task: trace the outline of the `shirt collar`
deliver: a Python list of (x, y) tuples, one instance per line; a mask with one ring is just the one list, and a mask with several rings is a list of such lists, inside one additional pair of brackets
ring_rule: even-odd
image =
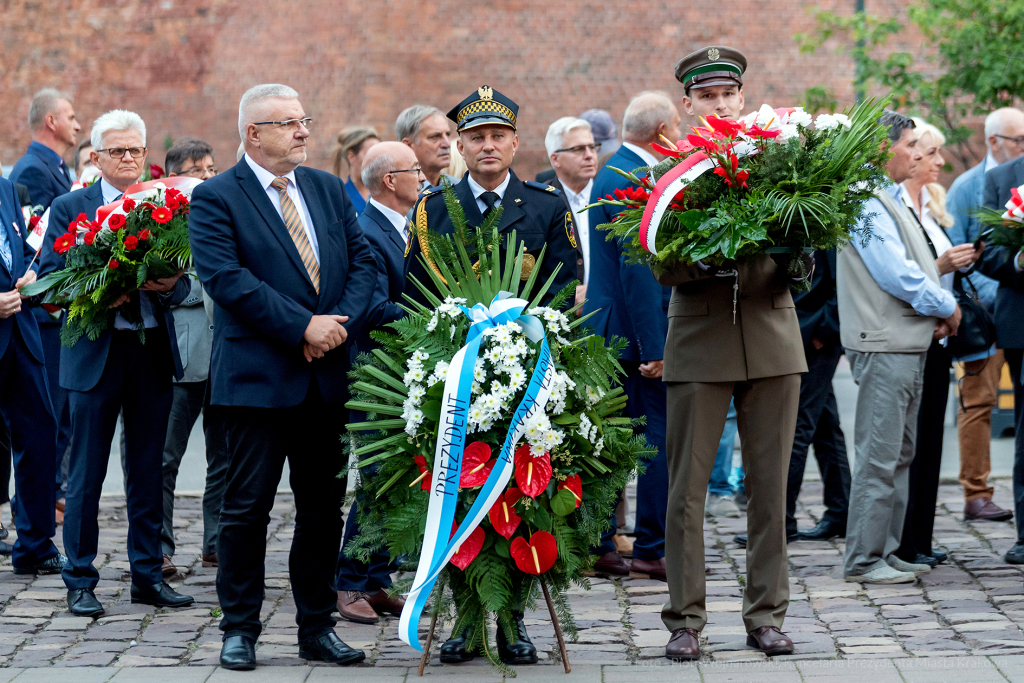
[(378, 209), (392, 224), (400, 233), (403, 233), (406, 225), (406, 217), (403, 215), (377, 201), (371, 197), (369, 203)]
[(108, 183), (105, 179), (101, 177), (100, 184), (102, 195), (104, 205), (114, 202), (117, 198), (123, 194), (120, 190)]
[(585, 187), (578, 193), (573, 192), (564, 182), (562, 184), (563, 190), (570, 204), (574, 204), (580, 199), (584, 204), (588, 202), (591, 194), (593, 183), (593, 179), (590, 179)]
[(987, 172), (993, 168), (999, 165), (991, 154), (992, 153), (988, 153), (985, 160), (984, 172)]
[(892, 198), (906, 203), (905, 192), (901, 183), (891, 183), (890, 185), (884, 188), (884, 189)]
[(653, 166), (659, 163), (657, 159), (649, 152), (641, 147), (629, 142), (624, 142), (620, 145), (632, 151), (636, 154), (649, 166)]
[[(473, 179), (472, 174), (467, 174), (467, 180), (471, 191), (475, 199), (479, 199), (482, 194), (487, 191), (478, 183)], [(506, 179), (496, 188), (493, 190), (502, 200), (511, 178), (511, 171), (507, 171)]]
[(38, 151), (50, 162), (60, 166), (63, 161), (62, 157), (56, 152), (43, 144), (33, 140), (29, 147)]
[[(278, 177), (263, 167), (258, 164), (246, 153), (244, 159), (252, 170), (265, 191), (271, 189), (271, 183)], [(291, 183), (297, 187), (296, 179), (294, 169), (290, 172), (281, 177), (287, 178)]]

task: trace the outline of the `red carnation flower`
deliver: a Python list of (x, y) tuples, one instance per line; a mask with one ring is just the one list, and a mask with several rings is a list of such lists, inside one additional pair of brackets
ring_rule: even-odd
[(78, 221), (72, 221), (68, 223), (67, 232), (73, 234), (77, 231), (78, 225)]
[(96, 233), (91, 231), (86, 233), (84, 237), (84, 243), (87, 245), (92, 245), (95, 239)]
[(138, 239), (144, 241), (149, 239), (151, 235), (150, 229), (143, 229), (139, 232)]
[(150, 174), (152, 179), (156, 180), (162, 178), (165, 174), (164, 169), (156, 164), (151, 164), (149, 167)]
[(138, 238), (134, 236), (127, 236), (124, 240), (124, 245), (127, 250), (133, 250), (137, 248), (138, 244)]
[(175, 198), (179, 198), (182, 194), (175, 188), (168, 188), (165, 192), (165, 198), (168, 199)]
[(165, 206), (172, 210), (178, 209), (180, 207), (180, 203), (177, 198), (168, 196), (165, 199)]
[(63, 254), (67, 252), (75, 243), (76, 238), (74, 234), (69, 232), (62, 235), (55, 240), (54, 246), (54, 250), (56, 253)]
[(125, 212), (129, 212), (133, 210), (136, 206), (135, 200), (131, 198), (125, 198), (122, 203), (122, 208)]
[(172, 210), (166, 207), (158, 207), (153, 209), (152, 214), (152, 219), (159, 224), (166, 224), (173, 218), (173, 214)]
[(40, 221), (40, 216), (32, 215), (29, 221), (29, 226), (34, 229), (36, 227), (37, 227)]
[(111, 214), (108, 220), (108, 226), (111, 230), (115, 232), (121, 229), (126, 224), (126, 220), (124, 215), (118, 214)]
[(119, 262), (115, 259), (111, 259), (108, 264), (108, 268), (113, 269), (117, 269), (119, 266)]
[(89, 220), (87, 215), (84, 213), (80, 213), (77, 218), (75, 222), (86, 222)]

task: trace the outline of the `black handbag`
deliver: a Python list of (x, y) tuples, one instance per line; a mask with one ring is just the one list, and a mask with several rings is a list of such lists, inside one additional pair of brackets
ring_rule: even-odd
[(995, 326), (992, 316), (980, 300), (977, 290), (968, 277), (958, 271), (954, 275), (953, 294), (961, 310), (961, 320), (956, 335), (947, 338), (947, 350), (954, 360), (982, 353), (991, 347), (995, 340)]

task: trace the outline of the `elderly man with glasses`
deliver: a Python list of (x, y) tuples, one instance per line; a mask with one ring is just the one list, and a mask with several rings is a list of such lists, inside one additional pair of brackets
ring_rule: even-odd
[[(131, 602), (166, 607), (181, 607), (193, 604), (193, 598), (176, 592), (164, 582), (160, 547), (162, 454), (172, 399), (172, 377), (181, 377), (181, 362), (175, 340), (174, 320), (167, 308), (182, 302), (189, 292), (188, 280), (178, 276), (147, 282), (138, 291), (124, 297), (112, 308), (113, 325), (95, 340), (84, 337), (61, 350), (60, 385), (69, 391), (72, 435), (63, 538), (68, 559), (62, 575), (68, 590), (68, 608), (74, 615), (96, 617), (105, 611), (93, 593), (100, 576), (93, 564), (98, 548), (98, 504), (119, 412), (124, 414), (126, 489), (129, 524), (128, 552), (132, 575)], [(116, 201), (141, 176), (147, 156), (145, 124), (136, 113), (116, 109), (99, 117), (92, 126), (92, 159), (101, 172), (101, 179), (86, 189), (58, 197), (51, 206), (50, 225), (42, 250), (41, 276), (62, 268), (66, 257), (53, 251), (56, 235), (81, 214), (94, 219), (98, 207)], [(137, 325), (145, 328), (145, 344), (140, 340)], [(121, 315), (120, 310), (132, 311), (132, 316)]]

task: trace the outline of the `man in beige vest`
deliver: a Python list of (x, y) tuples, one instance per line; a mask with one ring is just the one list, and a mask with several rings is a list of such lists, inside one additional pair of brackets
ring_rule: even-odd
[(911, 175), (922, 156), (916, 148), (913, 120), (888, 110), (879, 121), (889, 128), (891, 158), (886, 171), (895, 184), (878, 192), (865, 206), (861, 224), (870, 222), (871, 238), (856, 237), (839, 253), (837, 282), (841, 343), (845, 348), (858, 389), (855, 432), (855, 462), (848, 519), (844, 573), (847, 581), (877, 584), (910, 583), (930, 567), (902, 561), (894, 554), (900, 543), (908, 499), (909, 471), (915, 450), (917, 423), (926, 353), (932, 340), (956, 333), (961, 311), (952, 295), (940, 287), (935, 251), (921, 225), (904, 204), (900, 183)]
[[(665, 656), (677, 660), (699, 659), (699, 632), (707, 622), (703, 528), (706, 491), (731, 400), (735, 399), (749, 501), (748, 506), (747, 582), (743, 599), (743, 621), (749, 645), (771, 655), (792, 653), (793, 642), (779, 630), (790, 602), (785, 527), (785, 502), (788, 468), (796, 422), (801, 375), (808, 370), (787, 272), (766, 254), (720, 267), (697, 264), (655, 274), (662, 285), (674, 286), (668, 310), (669, 321), (662, 376), (667, 385), (669, 498), (667, 511), (665, 557), (670, 599), (661, 612), (663, 621), (672, 634)], [(691, 101), (714, 103), (739, 98), (747, 60), (736, 50), (723, 46), (703, 48), (681, 60), (675, 72)]]

